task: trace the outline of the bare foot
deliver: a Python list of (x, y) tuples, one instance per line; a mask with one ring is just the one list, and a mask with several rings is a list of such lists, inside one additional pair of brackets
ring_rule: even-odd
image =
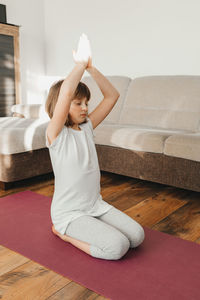
[(53, 224), (52, 228), (52, 232), (63, 240), (67, 242), (69, 242), (68, 236), (67, 235), (63, 235), (61, 234), (57, 231), (56, 230)]

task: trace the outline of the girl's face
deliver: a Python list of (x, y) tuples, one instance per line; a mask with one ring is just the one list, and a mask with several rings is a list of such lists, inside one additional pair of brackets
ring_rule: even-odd
[(79, 124), (85, 121), (88, 113), (88, 102), (87, 98), (82, 98), (84, 99), (76, 99), (72, 100), (69, 111), (69, 113), (73, 122), (77, 124)]

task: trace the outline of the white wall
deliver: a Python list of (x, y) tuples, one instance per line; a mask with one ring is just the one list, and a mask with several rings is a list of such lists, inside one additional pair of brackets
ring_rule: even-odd
[[(199, 37), (200, 25), (199, 13), (200, 9), (200, 0), (192, 0), (103, 0), (99, 1), (95, 0), (76, 1), (62, 0), (1, 0), (0, 3), (5, 4), (7, 9), (7, 22), (13, 24), (20, 25), (20, 59), (21, 71), (22, 103), (42, 103), (46, 98), (45, 87), (48, 91), (50, 84), (58, 78), (66, 76), (72, 69), (74, 65), (72, 54), (72, 49), (76, 49), (80, 35), (85, 32), (90, 40), (93, 56), (93, 64), (105, 75), (124, 75), (132, 78), (139, 76), (165, 74), (200, 74), (200, 41)], [(90, 76), (86, 71), (83, 76)]]
[(103, 0), (99, 1), (95, 0), (76, 1), (60, 0), (45, 0), (45, 26), (46, 48), (46, 71), (48, 75), (55, 76), (64, 76), (72, 69), (74, 64), (72, 54), (72, 49), (77, 47), (79, 37), (83, 32), (87, 34), (90, 41), (93, 54), (94, 65), (105, 75), (123, 75), (131, 77), (148, 75), (167, 74), (200, 74), (200, 61), (199, 57), (200, 49), (200, 41), (199, 37), (200, 25), (199, 10), (200, 12), (200, 0), (194, 0), (108, 0)]
[(21, 25), (19, 31), (20, 37), (19, 41), (20, 53), (21, 93), (21, 103), (43, 103), (45, 94), (43, 88), (41, 85), (41, 81), (45, 74), (45, 61), (44, 52), (45, 48), (44, 27), (44, 1), (38, 0), (1, 0), (0, 3), (6, 5), (7, 18), (7, 22), (16, 25)]

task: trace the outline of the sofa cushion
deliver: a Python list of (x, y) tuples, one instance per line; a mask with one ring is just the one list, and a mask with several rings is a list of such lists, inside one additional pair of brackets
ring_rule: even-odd
[(148, 127), (152, 126), (166, 129), (199, 131), (200, 111), (200, 76), (187, 76), (183, 75), (175, 76), (149, 76), (137, 78), (130, 83), (126, 99), (125, 100), (121, 114), (119, 124), (125, 124), (144, 125)]
[(189, 134), (183, 134), (173, 135), (168, 137), (165, 142), (164, 150), (164, 154), (177, 157), (191, 160), (196, 161), (200, 161), (200, 133), (193, 133)]
[(180, 130), (174, 131), (151, 128), (144, 128), (137, 126), (133, 125), (128, 127), (127, 126), (111, 125), (103, 125), (101, 124), (95, 128), (94, 133), (95, 137), (94, 138), (95, 144), (99, 144), (112, 146), (124, 148), (132, 150), (141, 151), (153, 152), (158, 153), (163, 153), (164, 145), (165, 141), (170, 135), (184, 132)]
[(0, 154), (10, 154), (19, 153), (42, 148), (46, 147), (45, 142), (45, 131), (49, 123), (41, 119), (28, 119), (16, 117), (0, 117)]
[[(102, 122), (103, 123), (107, 124), (108, 123), (116, 123), (119, 121), (119, 117), (122, 109), (123, 104), (128, 88), (129, 85), (131, 81), (131, 78), (124, 76), (106, 76), (113, 86), (117, 89), (120, 94), (120, 96), (112, 110)], [(103, 95), (100, 89), (95, 81), (91, 76), (89, 77), (85, 76), (87, 77), (83, 77), (81, 81), (85, 83), (88, 87), (90, 90), (91, 94), (91, 98), (89, 102), (88, 109), (88, 113), (89, 113), (95, 109), (98, 104), (102, 101), (103, 97)]]

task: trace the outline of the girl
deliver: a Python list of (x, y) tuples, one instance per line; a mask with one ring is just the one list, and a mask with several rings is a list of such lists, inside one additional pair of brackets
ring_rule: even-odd
[[(55, 186), (51, 206), (52, 230), (54, 234), (92, 256), (98, 258), (110, 260), (116, 260), (121, 258), (128, 251), (129, 247), (134, 248), (142, 243), (145, 235), (142, 226), (130, 217), (113, 206), (104, 201), (100, 193), (100, 172), (94, 140), (94, 134), (93, 130), (102, 122), (112, 109), (117, 101), (120, 95), (107, 78), (102, 75), (92, 64), (90, 45), (86, 35), (82, 34), (80, 38), (77, 52), (73, 51), (73, 57), (75, 62), (75, 66), (71, 72), (66, 78), (55, 83), (51, 87), (46, 102), (46, 110), (51, 120), (48, 125), (46, 131), (46, 145), (49, 149), (50, 156), (55, 179)], [(88, 115), (88, 103), (90, 99), (90, 92), (88, 87), (80, 81), (85, 70), (89, 72), (98, 85), (104, 95), (103, 99), (97, 107)]]

